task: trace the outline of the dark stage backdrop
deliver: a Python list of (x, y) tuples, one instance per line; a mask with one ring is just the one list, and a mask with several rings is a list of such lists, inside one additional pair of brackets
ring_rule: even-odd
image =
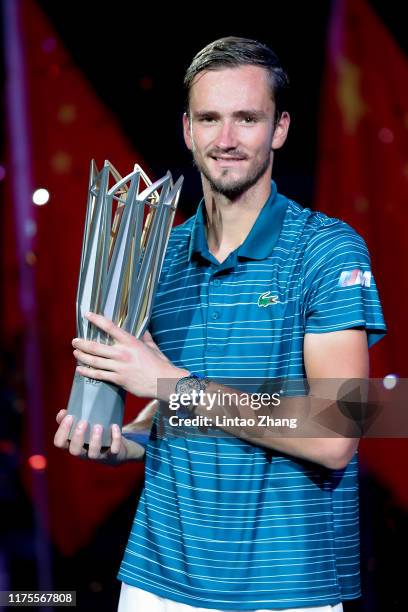
[[(404, 355), (407, 336), (405, 311), (401, 305), (408, 293), (408, 275), (401, 270), (407, 270), (408, 256), (405, 240), (408, 198), (408, 61), (387, 30), (366, 2), (349, 0), (336, 4), (330, 24), (323, 91), (321, 100), (316, 195), (314, 200), (316, 208), (347, 221), (365, 238), (372, 258), (372, 268), (380, 293), (389, 334), (371, 349), (371, 377), (380, 377), (392, 373), (402, 377), (408, 377), (408, 365)], [(362, 440), (361, 455), (383, 484), (392, 490), (404, 507), (408, 509), (408, 489), (404, 475), (408, 467), (407, 440)]]

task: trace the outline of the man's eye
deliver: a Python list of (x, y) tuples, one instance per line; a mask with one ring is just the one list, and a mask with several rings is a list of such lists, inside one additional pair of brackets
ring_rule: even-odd
[(249, 115), (242, 118), (242, 122), (245, 124), (251, 124), (256, 122), (256, 118), (253, 116), (249, 116)]

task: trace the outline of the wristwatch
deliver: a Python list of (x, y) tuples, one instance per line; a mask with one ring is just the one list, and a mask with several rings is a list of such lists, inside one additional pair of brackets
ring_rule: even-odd
[(201, 391), (205, 391), (209, 382), (210, 381), (206, 378), (198, 375), (193, 373), (188, 376), (183, 377), (177, 381), (175, 388), (176, 395), (186, 394), (190, 396), (192, 402), (192, 395), (195, 390), (198, 394)]

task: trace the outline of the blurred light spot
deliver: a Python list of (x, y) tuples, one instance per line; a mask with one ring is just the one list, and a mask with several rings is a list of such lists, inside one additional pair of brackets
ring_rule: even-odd
[(91, 581), (93, 582), (89, 583), (89, 587), (91, 591), (97, 593), (97, 592), (101, 592), (103, 589), (102, 585), (100, 582), (96, 581)]
[(147, 91), (153, 89), (153, 81), (152, 77), (148, 76), (143, 76), (139, 81), (139, 86), (142, 90)]
[(394, 374), (390, 374), (386, 376), (385, 376), (383, 380), (383, 384), (384, 386), (387, 390), (391, 390), (395, 388), (397, 384), (398, 380), (398, 376)]
[(354, 204), (354, 206), (356, 211), (362, 213), (367, 211), (369, 207), (369, 202), (367, 198), (363, 196), (359, 196), (355, 199)]
[(4, 179), (6, 175), (6, 171), (4, 167), (5, 166), (0, 165), (0, 181)]
[(39, 206), (46, 204), (49, 200), (50, 196), (49, 191), (43, 188), (38, 188), (33, 194), (33, 198), (32, 196), (33, 203)]
[(48, 70), (48, 75), (52, 78), (57, 78), (60, 74), (61, 70), (59, 65), (57, 64), (51, 64), (51, 65)]
[(25, 259), (27, 264), (31, 266), (33, 266), (36, 264), (37, 260), (37, 258), (34, 252), (30, 251), (26, 253)]
[(56, 46), (56, 39), (52, 37), (46, 39), (44, 39), (42, 43), (42, 50), (46, 53), (50, 53), (55, 50)]
[(77, 112), (75, 104), (63, 104), (58, 111), (57, 117), (60, 122), (66, 124), (70, 124), (75, 120), (77, 116)]
[(72, 157), (67, 153), (63, 151), (58, 151), (51, 159), (51, 166), (55, 173), (59, 174), (63, 174), (67, 173), (71, 170), (72, 162)]
[(386, 128), (381, 128), (378, 134), (378, 137), (381, 142), (385, 144), (389, 144), (393, 142), (394, 138), (394, 134), (393, 133), (390, 129)]
[(47, 465), (47, 461), (44, 455), (32, 455), (28, 460), (28, 462), (30, 466), (33, 470), (43, 470), (45, 469)]
[(32, 237), (36, 234), (37, 230), (37, 226), (34, 220), (30, 219), (26, 221), (25, 226), (25, 232), (26, 236), (31, 237)]

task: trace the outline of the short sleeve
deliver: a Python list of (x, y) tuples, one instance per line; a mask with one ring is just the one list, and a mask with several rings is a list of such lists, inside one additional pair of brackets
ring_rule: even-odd
[(323, 333), (352, 328), (363, 328), (367, 330), (368, 346), (371, 346), (385, 335), (386, 329), (379, 297), (371, 267), (368, 250), (362, 237), (343, 221), (337, 221), (337, 223), (322, 228), (315, 233), (308, 246), (305, 257), (303, 307), (305, 322), (305, 333)]

